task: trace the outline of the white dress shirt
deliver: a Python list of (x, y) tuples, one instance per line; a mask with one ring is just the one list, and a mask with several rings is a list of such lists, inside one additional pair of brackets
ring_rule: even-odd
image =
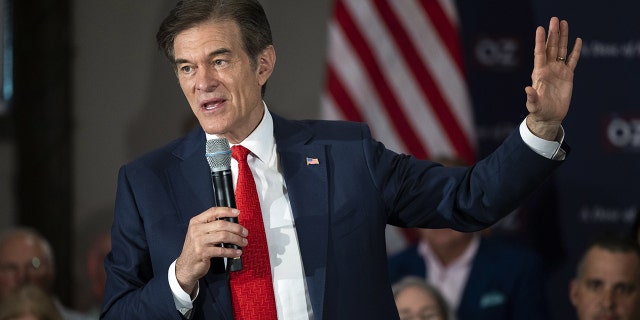
[[(252, 152), (248, 157), (248, 163), (254, 176), (262, 211), (269, 251), (278, 319), (304, 320), (313, 319), (313, 313), (305, 280), (299, 245), (289, 199), (278, 156), (273, 131), (273, 120), (266, 105), (264, 103), (265, 112), (262, 121), (258, 126), (241, 144)], [(524, 141), (528, 145), (536, 152), (546, 157), (560, 160), (564, 158), (564, 153), (561, 158), (557, 156), (564, 134), (562, 129), (558, 136), (558, 141), (551, 142), (538, 138), (527, 129), (525, 119), (520, 127), (520, 133)], [(193, 299), (180, 287), (175, 274), (175, 260), (168, 269), (168, 279), (174, 298), (177, 310), (187, 317), (193, 308), (193, 303), (199, 292), (199, 285), (197, 285)], [(234, 186), (237, 180), (238, 164), (233, 158), (231, 163)], [(217, 137), (213, 135), (206, 134), (208, 140)]]
[(447, 266), (443, 265), (431, 248), (428, 243), (421, 241), (418, 246), (418, 253), (424, 258), (427, 271), (427, 280), (441, 292), (449, 308), (450, 319), (455, 320), (456, 311), (460, 303), (471, 269), (473, 260), (478, 250), (480, 239), (477, 233), (472, 239), (469, 245), (461, 255)]
[[(283, 178), (273, 133), (273, 120), (265, 104), (265, 112), (262, 120), (258, 127), (240, 144), (251, 151), (247, 159), (255, 181), (262, 212), (269, 252), (278, 319), (314, 319), (304, 277), (304, 273), (299, 246), (292, 213), (285, 182)], [(175, 276), (175, 260), (169, 269), (169, 282), (174, 295), (174, 300), (179, 311), (186, 315), (193, 307), (192, 303), (197, 295), (197, 291), (193, 300), (179, 285)], [(234, 184), (236, 184), (238, 172), (238, 162), (232, 158), (231, 167)], [(207, 139), (217, 138), (213, 135), (206, 134)]]

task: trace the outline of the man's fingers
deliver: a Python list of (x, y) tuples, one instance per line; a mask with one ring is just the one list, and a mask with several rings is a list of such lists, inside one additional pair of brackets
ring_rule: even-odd
[(567, 64), (570, 68), (573, 72), (574, 71), (576, 67), (579, 60), (582, 46), (582, 40), (581, 38), (577, 38), (574, 45), (571, 53), (567, 60)]
[(245, 229), (237, 224), (220, 220), (215, 223), (220, 227), (215, 228), (212, 232), (206, 233), (202, 238), (203, 243), (207, 244), (207, 246), (218, 246), (223, 243), (230, 244), (235, 244), (243, 247), (247, 245), (246, 233), (246, 229)]
[(547, 61), (550, 62), (554, 61), (558, 58), (559, 50), (559, 44), (560, 34), (559, 25), (559, 21), (557, 17), (552, 17), (549, 24), (548, 35), (546, 46)]
[(557, 57), (559, 58), (566, 59), (567, 57), (568, 52), (568, 48), (569, 28), (568, 23), (566, 20), (562, 20), (561, 22), (560, 20), (560, 29), (558, 50)]
[(534, 69), (543, 67), (547, 63), (546, 46), (546, 36), (544, 27), (539, 26), (536, 30), (535, 44), (534, 51)]
[(203, 256), (206, 259), (210, 259), (215, 257), (219, 257), (234, 258), (242, 256), (242, 250), (239, 249), (227, 248), (220, 246), (210, 246), (203, 250)]
[(239, 210), (234, 208), (222, 207), (212, 207), (207, 210), (191, 219), (191, 223), (208, 223), (217, 220), (221, 218), (226, 218), (237, 217), (239, 214)]
[(187, 238), (191, 238), (195, 246), (202, 245), (209, 246), (224, 243), (232, 243), (242, 246), (246, 245), (245, 239), (248, 234), (248, 230), (238, 223), (228, 221), (224, 218), (237, 217), (239, 214), (239, 210), (225, 207), (214, 207), (192, 218), (190, 221)]
[(527, 102), (533, 103), (537, 103), (538, 99), (537, 92), (533, 87), (529, 86), (528, 85), (525, 89), (526, 96), (527, 98)]

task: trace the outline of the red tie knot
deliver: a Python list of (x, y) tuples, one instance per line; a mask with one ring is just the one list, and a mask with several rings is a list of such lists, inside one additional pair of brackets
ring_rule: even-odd
[(232, 146), (232, 157), (237, 161), (246, 161), (247, 157), (250, 152), (250, 150), (241, 145), (235, 145), (237, 146)]

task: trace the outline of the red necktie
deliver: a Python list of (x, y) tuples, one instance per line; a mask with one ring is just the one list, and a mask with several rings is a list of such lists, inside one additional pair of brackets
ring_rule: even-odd
[(244, 247), (242, 256), (243, 270), (231, 272), (230, 277), (231, 293), (235, 320), (277, 319), (274, 293), (268, 249), (260, 205), (253, 176), (247, 162), (247, 155), (251, 152), (243, 146), (238, 145), (232, 147), (232, 157), (238, 161), (238, 171), (239, 171), (235, 193), (237, 207), (240, 211), (239, 223), (249, 230), (248, 245)]

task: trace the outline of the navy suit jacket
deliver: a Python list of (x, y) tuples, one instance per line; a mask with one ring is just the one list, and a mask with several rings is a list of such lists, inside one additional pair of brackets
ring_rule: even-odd
[[(385, 224), (407, 227), (450, 227), (465, 231), (474, 231), (490, 225), (512, 210), (561, 163), (541, 157), (526, 146), (516, 131), (490, 156), (469, 169), (444, 167), (437, 164), (394, 153), (372, 138), (367, 125), (358, 123), (318, 121), (289, 121), (273, 115), (275, 140), (294, 218), (308, 290), (315, 319), (397, 319), (398, 315), (390, 288), (385, 247)], [(181, 319), (175, 307), (167, 278), (168, 267), (180, 255), (190, 218), (215, 205), (209, 166), (204, 158), (205, 134), (198, 128), (187, 135), (122, 167), (119, 173), (112, 238), (112, 251), (105, 260), (107, 279), (102, 317), (114, 319)], [(193, 319), (232, 319), (228, 275), (222, 270), (221, 259), (212, 259), (212, 269), (199, 282), (200, 292), (194, 303)], [(306, 157), (318, 158), (319, 165), (306, 165)]]
[[(540, 259), (537, 255), (522, 247), (502, 242), (496, 239), (482, 239), (477, 252), (472, 261), (472, 265), (469, 276), (464, 288), (460, 303), (456, 312), (457, 319), (491, 320), (550, 319), (545, 296), (545, 279)], [(423, 258), (418, 252), (416, 244), (389, 258), (389, 270), (392, 283), (396, 282), (409, 275), (426, 278), (428, 272)]]

